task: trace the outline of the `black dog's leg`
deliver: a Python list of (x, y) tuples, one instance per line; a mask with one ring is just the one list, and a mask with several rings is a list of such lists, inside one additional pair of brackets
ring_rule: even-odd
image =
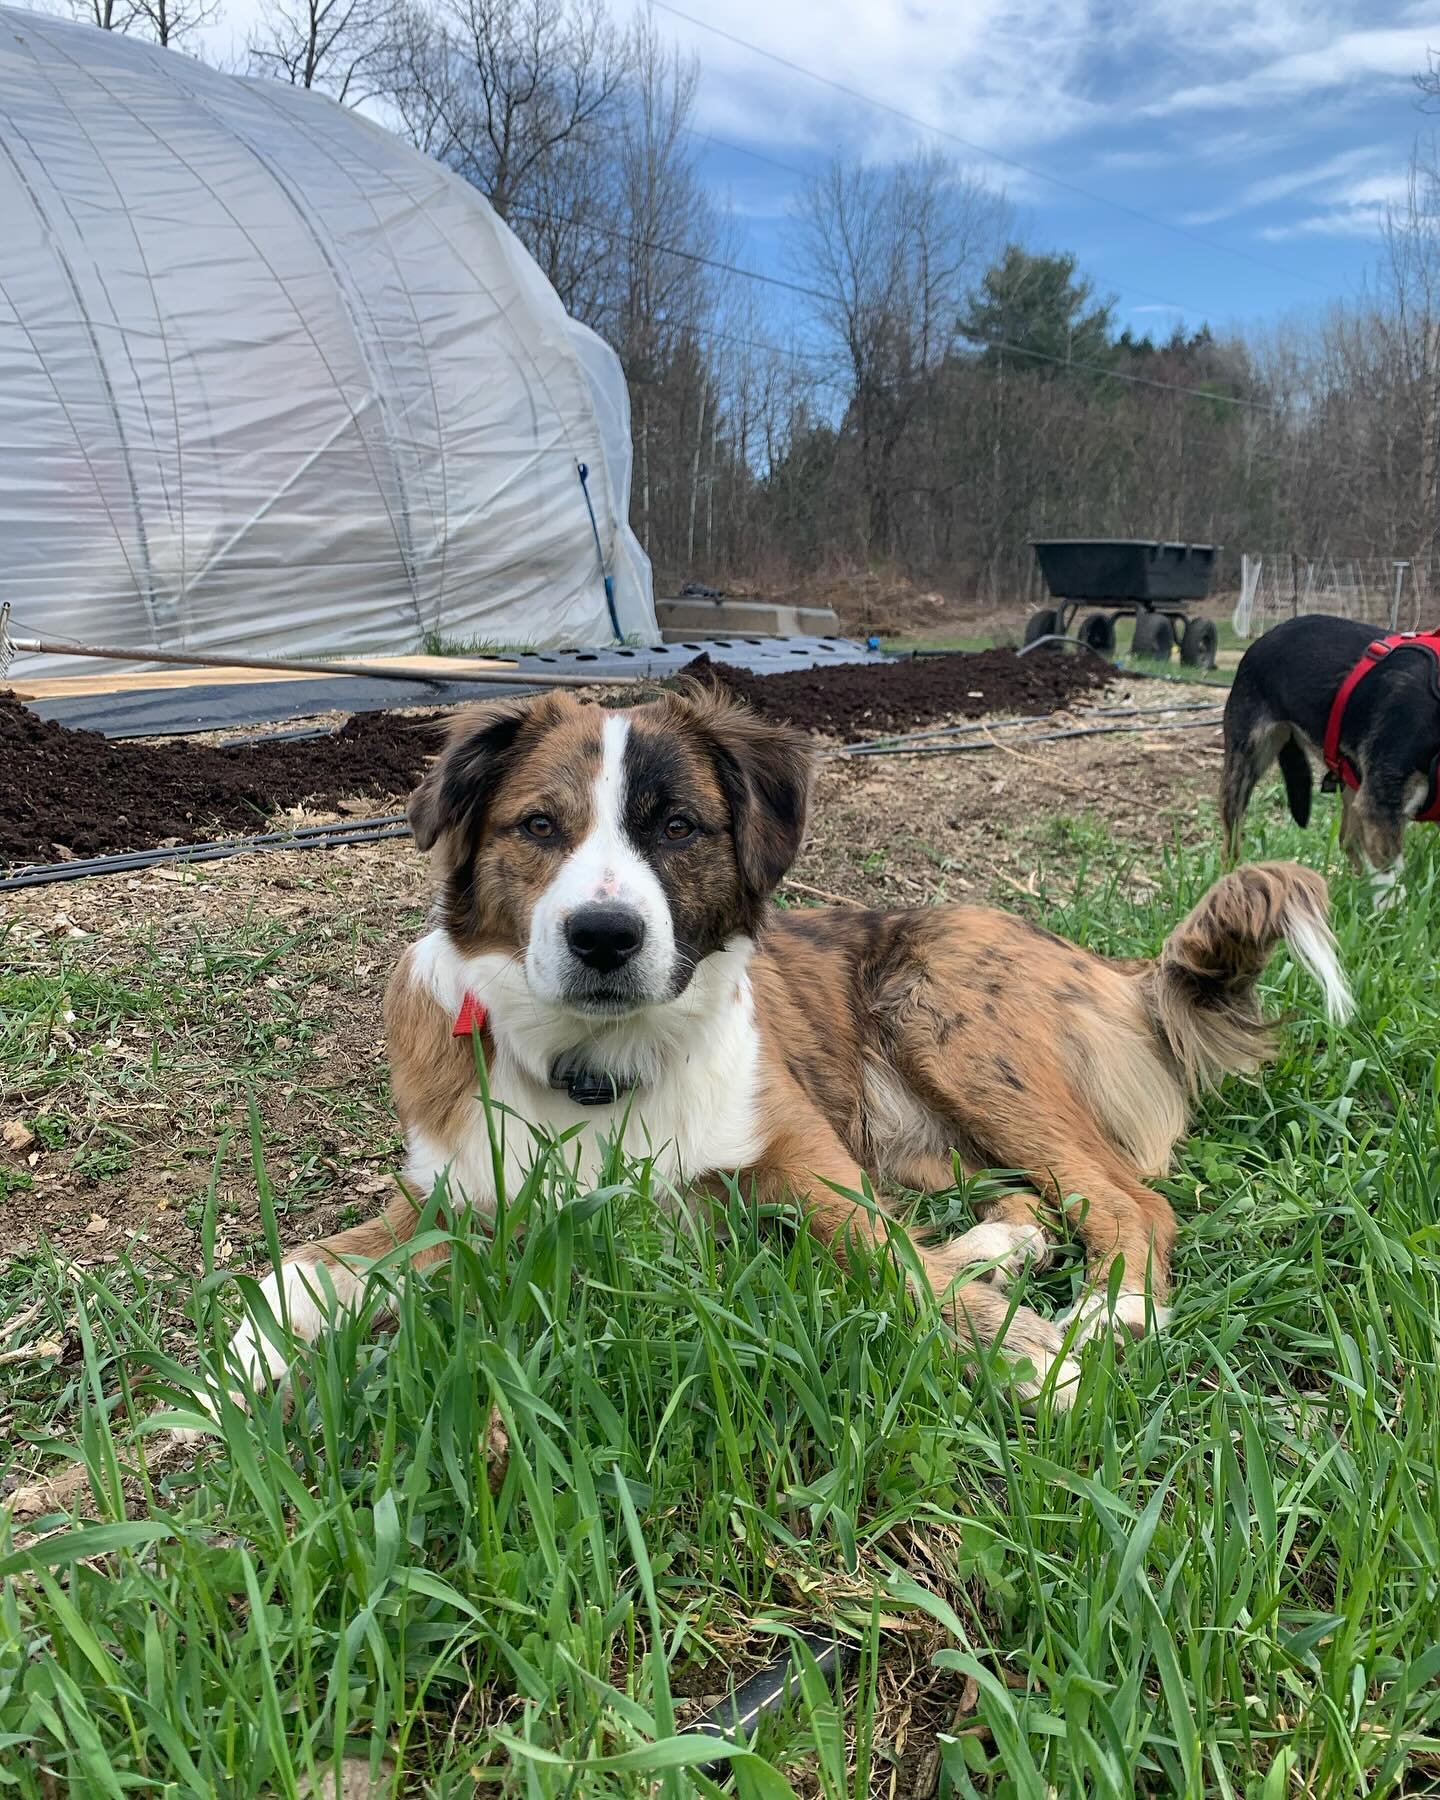
[(1233, 693), (1224, 716), (1224, 758), (1221, 789), (1221, 812), (1226, 863), (1232, 866), (1240, 859), (1244, 817), (1256, 785), (1275, 760), (1281, 746), (1289, 741), (1289, 727), (1277, 723), (1246, 694), (1237, 701)]
[(1412, 770), (1396, 768), (1382, 761), (1367, 764), (1361, 788), (1345, 795), (1349, 804), (1342, 816), (1342, 842), (1349, 836), (1347, 851), (1353, 863), (1358, 859), (1368, 873), (1376, 910), (1386, 910), (1398, 901), (1404, 830), (1409, 818), (1406, 807), (1407, 789), (1415, 778)]

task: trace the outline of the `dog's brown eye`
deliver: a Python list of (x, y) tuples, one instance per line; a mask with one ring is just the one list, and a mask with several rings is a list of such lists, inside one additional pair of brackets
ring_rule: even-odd
[(674, 843), (682, 842), (695, 835), (696, 827), (692, 821), (683, 815), (676, 814), (668, 819), (663, 829), (663, 835), (667, 841)]
[(521, 828), (531, 838), (542, 841), (550, 839), (556, 835), (558, 828), (553, 818), (543, 813), (537, 812), (528, 816), (522, 821)]

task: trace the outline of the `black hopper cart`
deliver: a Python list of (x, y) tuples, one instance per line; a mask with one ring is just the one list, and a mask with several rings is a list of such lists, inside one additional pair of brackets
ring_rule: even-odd
[(1217, 546), (1142, 540), (1063, 539), (1033, 542), (1041, 570), (1056, 605), (1035, 610), (1025, 625), (1024, 640), (1026, 647), (1048, 638), (1066, 636), (1081, 607), (1094, 607), (1081, 622), (1075, 637), (1107, 658), (1113, 655), (1116, 641), (1115, 618), (1127, 614), (1135, 617), (1133, 654), (1166, 662), (1177, 644), (1183, 665), (1209, 669), (1216, 664), (1217, 632), (1213, 620), (1188, 616), (1188, 604), (1208, 594), (1217, 555)]

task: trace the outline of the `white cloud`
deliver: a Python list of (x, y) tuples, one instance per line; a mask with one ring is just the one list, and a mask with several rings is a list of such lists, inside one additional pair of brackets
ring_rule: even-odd
[[(1370, 235), (1400, 176), (1376, 163), (1419, 123), (1405, 90), (1431, 44), (1440, 49), (1440, 0), (1066, 0), (731, 0), (726, 10), (675, 0), (695, 23), (664, 10), (660, 0), (654, 23), (697, 56), (703, 70), (696, 126), (747, 150), (804, 163), (836, 152), (878, 162), (933, 144), (1017, 204), (1062, 214), (1070, 203), (1058, 182), (1073, 180), (1127, 203), (1153, 189), (1167, 167), (1184, 174), (1183, 198), (1138, 201), (1168, 218), (1189, 202), (1186, 224), (1197, 228), (1264, 207), (1262, 237)], [(720, 184), (737, 219), (769, 220), (783, 214), (799, 177), (731, 163)], [(1380, 142), (1341, 122), (1341, 111), (1386, 96), (1396, 122)], [(227, 10), (211, 44), (241, 42), (260, 0), (223, 0)], [(1033, 175), (967, 148), (984, 146), (1036, 167)], [(646, 0), (609, 0), (617, 20)], [(864, 94), (911, 117), (899, 117), (856, 96)], [(857, 91), (849, 97), (806, 72)]]
[(1237, 62), (1288, 55), (1301, 50), (1314, 41), (1316, 34), (1375, 8), (1364, 0), (1324, 4), (1319, 0), (1210, 0), (1197, 6), (1193, 0), (1150, 0), (1132, 9), (1126, 21), (1114, 20), (1116, 34), (1133, 41), (1170, 45), (1189, 55), (1202, 51), (1211, 62), (1228, 57)]
[(1145, 109), (1152, 117), (1202, 110), (1227, 110), (1269, 101), (1315, 97), (1333, 90), (1366, 86), (1407, 84), (1425, 64), (1427, 47), (1440, 41), (1440, 9), (1425, 7), (1424, 15), (1405, 25), (1334, 31), (1327, 35), (1319, 23), (1312, 30), (1309, 47), (1280, 55), (1243, 73), (1232, 72), (1222, 81), (1198, 84), (1181, 89)]
[(1295, 219), (1271, 224), (1258, 231), (1257, 236), (1269, 242), (1303, 237), (1377, 237), (1383, 228), (1388, 209), (1404, 201), (1409, 187), (1408, 170), (1391, 169), (1337, 184), (1326, 197), (1327, 203), (1318, 210)]
[(1316, 236), (1379, 239), (1383, 223), (1383, 213), (1378, 208), (1334, 208), (1324, 212), (1311, 214), (1291, 222), (1263, 227), (1254, 234), (1258, 238), (1271, 243)]
[(1245, 127), (1218, 131), (1208, 136), (1198, 136), (1187, 125), (1185, 140), (1188, 152), (1208, 162), (1252, 161), (1292, 145), (1302, 133), (1298, 125), (1285, 129)]
[[(962, 6), (906, 4), (904, 0), (788, 0), (737, 0), (721, 15), (708, 14), (696, 0), (686, 0), (685, 9), (795, 65), (788, 68), (662, 10), (656, 18), (702, 59), (701, 127), (755, 144), (794, 144), (885, 159), (938, 139), (928, 130), (811, 80), (801, 69), (850, 87), (980, 147), (1018, 156), (1105, 119), (1109, 107), (1086, 94), (1085, 65), (1095, 49), (1099, 0), (1009, 0), (969, 0)], [(993, 179), (1014, 187), (1013, 172), (987, 160)]]
[(1315, 187), (1333, 183), (1337, 178), (1348, 175), (1363, 164), (1374, 160), (1375, 152), (1370, 145), (1361, 145), (1340, 153), (1318, 164), (1282, 172), (1250, 183), (1220, 205), (1183, 215), (1183, 223), (1197, 226), (1209, 224), (1249, 209), (1274, 203)]
[(723, 198), (727, 209), (733, 217), (759, 222), (776, 220), (789, 217), (794, 201), (793, 190), (778, 186), (768, 186), (759, 181), (736, 180), (732, 178), (722, 184)]
[(1397, 205), (1403, 201), (1408, 193), (1410, 182), (1409, 172), (1405, 169), (1394, 169), (1343, 185), (1338, 197), (1353, 205)]
[(1180, 159), (1180, 151), (1173, 149), (1156, 147), (1147, 149), (1102, 151), (1093, 158), (1094, 165), (1100, 168), (1125, 172), (1140, 171), (1172, 166)]

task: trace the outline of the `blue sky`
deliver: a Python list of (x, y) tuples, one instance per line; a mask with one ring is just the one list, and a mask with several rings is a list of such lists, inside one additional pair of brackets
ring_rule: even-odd
[[(834, 154), (882, 162), (934, 142), (1009, 198), (1020, 237), (1033, 247), (1073, 249), (1102, 290), (1117, 295), (1117, 322), (1166, 336), (1173, 324), (1241, 325), (1322, 309), (1329, 297), (1355, 293), (1374, 262), (1385, 205), (1401, 197), (1413, 140), (1440, 128), (1419, 106), (1413, 76), (1440, 45), (1440, 0), (1042, 0), (727, 0), (675, 0), (681, 11), (796, 64), (786, 69), (655, 1), (654, 22), (699, 58), (702, 74), (696, 145), (707, 180), (731, 212), (741, 261), (778, 275), (795, 273), (782, 245), (787, 211), (803, 178)], [(259, 0), (225, 0), (223, 23), (209, 34), (211, 54), (236, 53)], [(973, 150), (807, 78), (802, 68), (853, 88), (966, 140)], [(779, 331), (792, 303), (764, 289), (758, 311)], [(996, 160), (986, 150), (1028, 165), (1031, 174)], [(631, 0), (610, 0), (614, 17), (624, 17)], [(1091, 200), (1046, 177), (1089, 190)]]
[[(1354, 293), (1375, 261), (1385, 206), (1402, 196), (1411, 144), (1440, 124), (1420, 110), (1412, 77), (1440, 41), (1440, 2), (1297, 4), (1289, 0), (1154, 0), (1128, 7), (1105, 0), (961, 0), (946, 6), (875, 0), (732, 0), (725, 10), (677, 0), (687, 14), (1037, 171), (1022, 171), (824, 86), (657, 6), (656, 22), (697, 54), (703, 67), (697, 144), (706, 178), (732, 211), (743, 260), (774, 273), (792, 273), (782, 245), (787, 209), (804, 176), (835, 153), (881, 161), (931, 141), (1008, 195), (1022, 237), (1034, 247), (1073, 249), (1102, 289), (1118, 295), (1117, 321), (1165, 335), (1174, 323), (1242, 324), (1322, 308), (1330, 296)], [(1045, 178), (1056, 177), (1099, 197), (1091, 200)], [(1133, 216), (1125, 207), (1180, 228), (1179, 233)]]

